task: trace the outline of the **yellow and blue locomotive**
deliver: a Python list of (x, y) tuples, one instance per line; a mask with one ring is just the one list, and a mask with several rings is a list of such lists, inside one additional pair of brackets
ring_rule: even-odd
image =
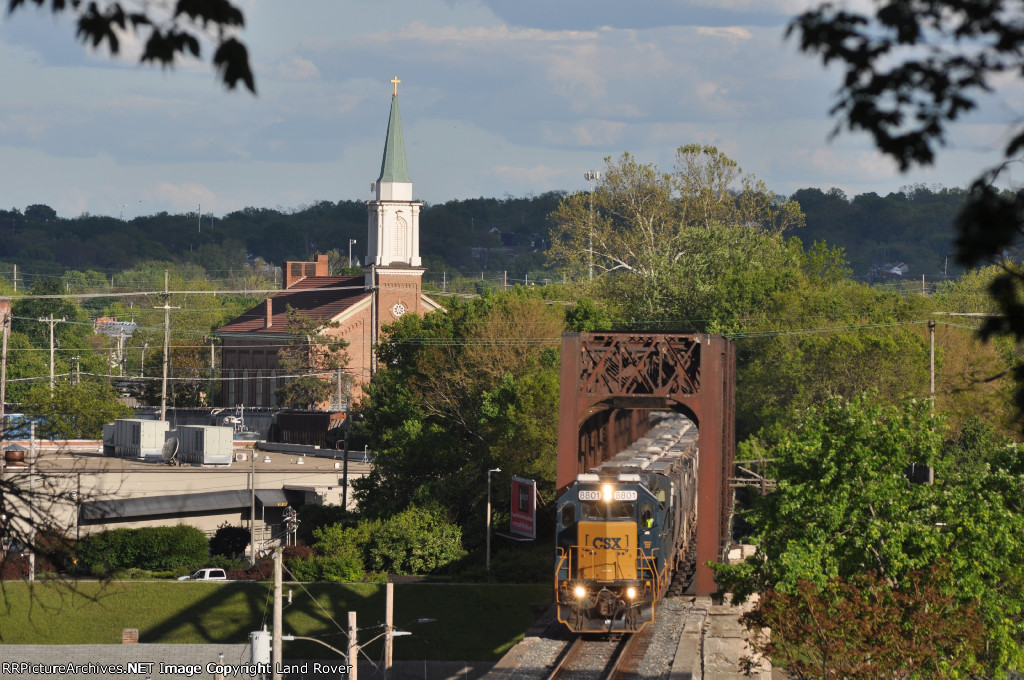
[(679, 415), (651, 414), (658, 421), (643, 438), (590, 472), (580, 474), (557, 501), (555, 590), (559, 621), (575, 632), (635, 632), (654, 619), (654, 605), (665, 593), (675, 571), (685, 560), (693, 537), (696, 514), (696, 428), (691, 421)]

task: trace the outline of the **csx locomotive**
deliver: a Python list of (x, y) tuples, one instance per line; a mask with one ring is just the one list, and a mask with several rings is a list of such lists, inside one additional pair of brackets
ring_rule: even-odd
[(559, 499), (557, 507), (555, 587), (559, 621), (576, 633), (637, 632), (654, 619), (654, 605), (665, 593), (676, 569), (685, 561), (693, 540), (696, 506), (697, 429), (691, 421), (679, 415), (658, 413), (650, 416), (657, 421), (643, 438), (590, 472), (580, 474)]

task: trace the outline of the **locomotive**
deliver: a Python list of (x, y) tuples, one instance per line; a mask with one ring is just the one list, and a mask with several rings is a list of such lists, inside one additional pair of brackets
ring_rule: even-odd
[(654, 619), (654, 605), (665, 595), (675, 571), (686, 561), (695, 535), (696, 499), (697, 429), (691, 420), (677, 414), (652, 413), (652, 429), (634, 444), (589, 472), (580, 474), (557, 501), (555, 592), (558, 620), (576, 633), (637, 632)]

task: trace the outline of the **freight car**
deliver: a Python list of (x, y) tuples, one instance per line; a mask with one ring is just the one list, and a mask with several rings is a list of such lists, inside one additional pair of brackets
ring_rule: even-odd
[(648, 433), (628, 448), (589, 472), (579, 474), (557, 502), (555, 590), (558, 620), (577, 633), (638, 631), (654, 619), (654, 606), (665, 594), (676, 570), (682, 567), (691, 551), (695, 533), (696, 503), (697, 429), (691, 421), (678, 414), (652, 413), (651, 418), (657, 421)]

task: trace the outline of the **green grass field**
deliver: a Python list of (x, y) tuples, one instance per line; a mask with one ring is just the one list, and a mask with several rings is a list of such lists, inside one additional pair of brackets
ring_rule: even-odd
[[(210, 583), (188, 582), (81, 582), (72, 587), (60, 582), (37, 582), (32, 588), (25, 582), (6, 582), (0, 598), (0, 631), (3, 644), (118, 644), (123, 628), (138, 628), (141, 643), (247, 643), (249, 632), (272, 624), (272, 584), (256, 582)], [(551, 603), (551, 587), (544, 585), (461, 585), (424, 583), (395, 585), (394, 626), (413, 635), (394, 639), (395, 659), (462, 660), (495, 661), (520, 639), (534, 618), (532, 604)], [(360, 641), (367, 641), (382, 632), (385, 598), (383, 584), (284, 584), (284, 633), (314, 637), (342, 650), (346, 647), (347, 611), (357, 611)], [(288, 655), (293, 658), (333, 658), (332, 651), (312, 642), (288, 642)], [(380, 656), (379, 642), (366, 650), (372, 659)], [(418, 618), (435, 618), (435, 623), (415, 623)], [(292, 590), (292, 605), (287, 602), (288, 590)]]

